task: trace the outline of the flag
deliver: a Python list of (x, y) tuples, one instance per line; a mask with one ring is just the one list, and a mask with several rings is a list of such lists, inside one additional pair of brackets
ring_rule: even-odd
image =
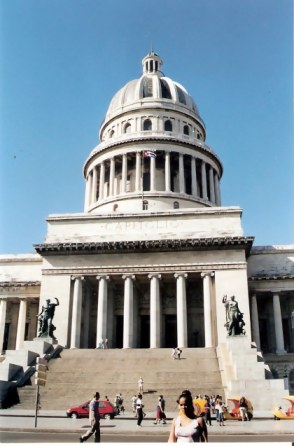
[(144, 157), (154, 158), (156, 157), (156, 153), (153, 151), (149, 150), (145, 150), (144, 153)]

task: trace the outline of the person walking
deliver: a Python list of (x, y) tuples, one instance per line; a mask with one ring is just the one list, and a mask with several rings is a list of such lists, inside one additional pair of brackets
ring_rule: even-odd
[(132, 411), (135, 415), (134, 415), (136, 418), (137, 414), (136, 405), (137, 397), (135, 394), (131, 399)]
[(139, 394), (143, 395), (144, 392), (143, 389), (144, 382), (142, 377), (140, 375), (139, 381), (138, 379), (138, 384)]
[(239, 402), (239, 410), (241, 417), (242, 421), (245, 421), (245, 418), (248, 422), (249, 421), (248, 412), (248, 406), (246, 400), (244, 396), (242, 396)]
[(80, 442), (82, 443), (84, 442), (94, 434), (95, 434), (95, 437), (94, 442), (100, 442), (100, 424), (99, 403), (100, 396), (99, 392), (97, 392), (93, 395), (93, 399), (90, 401), (89, 408), (89, 418), (91, 427), (90, 428), (84, 435), (80, 436)]
[(161, 404), (162, 416), (163, 424), (166, 424), (166, 420), (165, 407), (165, 400), (163, 396), (164, 395), (160, 395), (161, 400)]
[(144, 405), (142, 403), (142, 398), (143, 398), (141, 394), (139, 394), (136, 402), (137, 414), (137, 426), (140, 427), (143, 419), (143, 409)]
[(219, 423), (219, 426), (225, 426), (224, 423), (224, 405), (221, 398), (219, 398), (216, 403), (215, 408), (218, 414), (218, 418), (217, 419)]
[(211, 419), (211, 408), (210, 399), (206, 394), (205, 399), (205, 404), (204, 408), (205, 412), (205, 420), (208, 425), (212, 426)]

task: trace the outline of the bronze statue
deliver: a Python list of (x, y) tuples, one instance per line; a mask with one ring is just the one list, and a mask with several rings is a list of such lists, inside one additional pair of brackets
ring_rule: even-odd
[(238, 302), (235, 300), (235, 296), (231, 296), (229, 299), (226, 294), (221, 301), (225, 304), (226, 314), (226, 322), (224, 326), (226, 327), (229, 336), (236, 335), (241, 335), (246, 333), (244, 329), (245, 323), (243, 319), (243, 313), (241, 313), (238, 306)]
[(55, 307), (59, 305), (59, 300), (55, 296), (56, 303), (51, 302), (50, 299), (47, 299), (45, 304), (42, 307), (41, 313), (37, 315), (39, 324), (38, 337), (50, 337), (54, 339), (56, 339), (53, 333), (53, 331), (57, 328), (53, 325), (52, 321), (55, 313)]

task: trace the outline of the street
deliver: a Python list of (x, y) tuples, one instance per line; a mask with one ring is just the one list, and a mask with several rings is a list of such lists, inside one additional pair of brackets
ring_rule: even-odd
[[(79, 443), (79, 434), (75, 433), (70, 433), (34, 432), (20, 432), (2, 431), (0, 434), (0, 439), (1, 443)], [(281, 444), (285, 442), (289, 443), (293, 442), (293, 435), (289, 434), (277, 435), (256, 435), (252, 434), (244, 435), (215, 435), (211, 434), (209, 437), (209, 443), (248, 443), (263, 442), (267, 444), (276, 443), (274, 442)], [(167, 442), (167, 435), (163, 435), (159, 434), (155, 435), (140, 435), (123, 433), (121, 434), (102, 434), (102, 442), (111, 443), (161, 443)], [(93, 439), (89, 439), (88, 443), (93, 443)]]

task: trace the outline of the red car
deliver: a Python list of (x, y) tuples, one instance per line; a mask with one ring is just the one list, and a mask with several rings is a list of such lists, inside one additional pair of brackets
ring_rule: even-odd
[[(67, 417), (72, 418), (85, 418), (89, 417), (89, 406), (90, 400), (80, 405), (75, 407), (69, 408), (66, 412)], [(113, 419), (117, 414), (117, 409), (113, 404), (108, 401), (104, 401), (100, 400), (99, 403), (99, 411), (101, 418), (108, 419)]]

